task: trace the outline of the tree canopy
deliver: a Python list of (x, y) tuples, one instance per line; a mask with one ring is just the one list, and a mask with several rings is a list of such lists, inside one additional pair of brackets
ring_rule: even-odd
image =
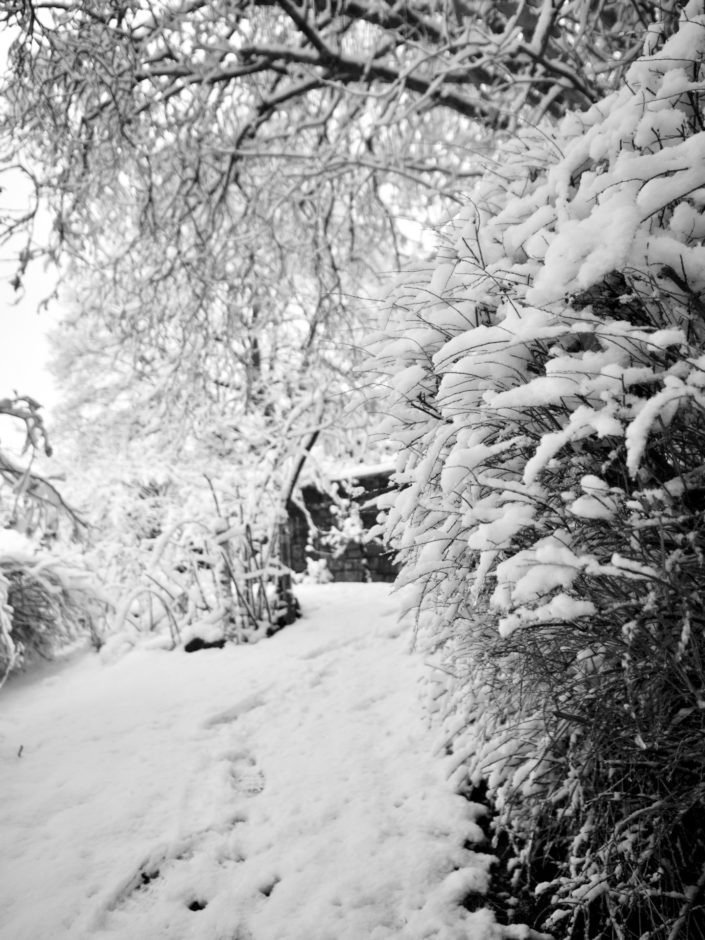
[[(429, 3), (190, 0), (160, 3), (83, 0), (73, 3), (22, 1), (6, 5), (0, 19), (15, 31), (0, 128), (6, 165), (21, 168), (35, 190), (37, 200), (25, 215), (4, 219), (4, 233), (25, 238), (16, 273), (18, 287), (32, 259), (46, 252), (60, 264), (71, 287), (72, 312), (62, 330), (60, 369), (72, 394), (69, 409), (85, 434), (110, 435), (98, 418), (152, 413), (174, 442), (193, 432), (232, 440), (255, 413), (265, 436), (286, 433), (293, 408), (323, 428), (340, 427), (340, 404), (351, 399), (355, 353), (375, 313), (361, 298), (376, 295), (378, 274), (396, 268), (414, 248), (407, 219), (436, 221), (462, 196), (463, 180), (481, 172), (476, 160), (520, 124), (560, 116), (570, 105), (586, 106), (614, 83), (639, 50), (644, 24), (669, 15), (659, 3), (570, 0), (535, 3), (456, 0)], [(52, 227), (47, 241), (32, 236), (39, 206), (47, 207)], [(91, 393), (71, 381), (80, 372), (91, 375)]]

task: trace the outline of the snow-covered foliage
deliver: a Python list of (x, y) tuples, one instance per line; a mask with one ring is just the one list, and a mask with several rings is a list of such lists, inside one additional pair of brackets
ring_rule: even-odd
[[(56, 371), (66, 391), (53, 436), (68, 476), (67, 492), (91, 524), (92, 562), (112, 586), (118, 611), (115, 625), (129, 644), (157, 628), (172, 644), (220, 631), (219, 638), (271, 632), (283, 615), (273, 594), (286, 595), (288, 553), (281, 537), (287, 501), (293, 499), (303, 467), (312, 473), (339, 459), (347, 462), (366, 450), (368, 418), (351, 364), (354, 354), (326, 339), (325, 365), (307, 347), (302, 323), (262, 318), (252, 333), (231, 322), (226, 339), (205, 324), (195, 330), (197, 348), (173, 341), (151, 356), (144, 335), (125, 326), (101, 321), (102, 316), (119, 308), (116, 292), (96, 309), (73, 298), (71, 315), (56, 333)], [(165, 334), (180, 333), (179, 319), (161, 306), (155, 313)], [(223, 312), (215, 303), (209, 315), (217, 321)], [(168, 545), (160, 544), (169, 531)]]
[(106, 603), (92, 573), (66, 554), (41, 551), (27, 538), (14, 530), (0, 529), (0, 686), (11, 672), (38, 657), (49, 658), (60, 649), (82, 638), (90, 637), (96, 646), (100, 644), (100, 636)]
[(397, 475), (400, 491), (389, 507), (387, 527), (404, 560), (403, 580), (415, 585), (417, 621), (443, 655), (450, 685), (459, 778), (487, 781), (505, 825), (517, 839), (520, 867), (533, 880), (542, 854), (541, 898), (530, 901), (537, 919), (569, 936), (614, 937), (625, 925), (644, 936), (665, 923), (686, 931), (699, 906), (705, 838), (693, 821), (702, 810), (696, 743), (704, 731), (704, 605), (701, 595), (705, 464), (705, 129), (705, 12), (701, 0), (689, 0), (672, 35), (659, 23), (647, 32), (643, 57), (633, 64), (622, 87), (586, 111), (568, 115), (558, 128), (532, 128), (504, 146), (468, 198), (431, 273), (411, 275), (397, 291), (391, 323), (377, 344), (377, 362), (396, 401), (384, 431), (401, 446)]
[[(264, 459), (245, 475), (235, 451), (231, 467), (222, 461), (190, 455), (180, 466), (170, 465), (171, 453), (160, 459), (153, 446), (144, 443), (140, 460), (135, 446), (128, 457), (117, 457), (111, 462), (94, 458), (71, 480), (70, 492), (91, 523), (93, 539), (86, 553), (92, 567), (101, 572), (114, 605), (108, 624), (108, 648), (114, 654), (144, 643), (180, 647), (196, 640), (208, 643), (251, 640), (274, 632), (284, 616), (281, 584), (289, 572), (281, 563), (279, 514), (274, 492), (267, 490), (265, 479), (273, 470), (270, 459)], [(282, 473), (289, 466), (282, 460)]]
[(85, 565), (74, 539), (82, 527), (81, 521), (45, 470), (43, 463), (52, 453), (39, 404), (28, 395), (1, 399), (2, 437), (0, 444), (0, 688), (11, 672), (38, 656), (49, 658), (59, 649), (88, 634), (97, 646), (106, 604), (96, 578)]

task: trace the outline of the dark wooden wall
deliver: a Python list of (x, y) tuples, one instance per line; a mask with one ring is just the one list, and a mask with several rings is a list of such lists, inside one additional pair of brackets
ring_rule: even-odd
[[(309, 524), (305, 513), (295, 504), (289, 508), (290, 564), (295, 572), (306, 572), (307, 559), (325, 559), (330, 573), (335, 581), (394, 581), (398, 570), (390, 550), (378, 539), (348, 542), (343, 552), (338, 555), (321, 540), (336, 525), (335, 498), (313, 486), (304, 486), (301, 493), (308, 514), (316, 529), (309, 542)], [(341, 498), (352, 500), (359, 508), (363, 527), (367, 533), (376, 523), (379, 510), (373, 502), (375, 498), (391, 490), (390, 473), (377, 472), (364, 474), (359, 477), (337, 481), (333, 486)]]

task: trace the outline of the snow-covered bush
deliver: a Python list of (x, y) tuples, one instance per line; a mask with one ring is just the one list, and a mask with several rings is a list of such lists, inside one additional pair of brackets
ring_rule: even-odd
[(0, 400), (3, 439), (0, 443), (0, 687), (11, 672), (37, 656), (49, 658), (60, 648), (83, 636), (90, 636), (95, 646), (101, 643), (100, 634), (106, 603), (93, 575), (86, 566), (76, 545), (79, 534), (85, 531), (85, 525), (54, 484), (55, 475), (46, 475), (41, 465), (53, 455), (39, 405), (31, 396), (16, 396)]
[(317, 584), (326, 584), (333, 582), (333, 577), (328, 567), (327, 560), (324, 558), (314, 559), (309, 557), (306, 561), (306, 572), (305, 577), (310, 583)]
[(289, 572), (281, 558), (277, 509), (272, 493), (265, 493), (263, 479), (271, 468), (263, 459), (248, 478), (234, 459), (231, 466), (193, 453), (174, 463), (149, 449), (141, 460), (116, 457), (111, 464), (104, 459), (72, 476), (73, 497), (90, 523), (91, 542), (86, 553), (92, 567), (100, 573), (114, 602), (115, 614), (108, 623), (107, 657), (143, 642), (176, 648), (194, 641), (210, 642), (253, 640), (274, 633), (282, 623), (291, 623), (289, 606), (293, 603), (284, 584)]
[(54, 554), (34, 550), (30, 541), (13, 530), (1, 530), (0, 535), (0, 685), (9, 673), (38, 657), (50, 658), (61, 648), (82, 637), (89, 637), (95, 646), (100, 646), (102, 621), (106, 610), (106, 603), (96, 586), (94, 577), (85, 569)]
[(418, 625), (444, 659), (459, 781), (486, 782), (499, 811), (498, 822), (516, 841), (515, 889), (524, 895), (526, 915), (568, 937), (694, 937), (704, 916), (705, 834), (700, 747), (705, 729), (705, 600), (702, 596), (705, 496), (705, 20), (702, 0), (689, 0), (673, 36), (657, 23), (647, 34), (643, 57), (630, 68), (625, 85), (583, 113), (569, 115), (558, 128), (532, 129), (504, 146), (468, 198), (432, 273), (410, 276), (398, 290), (390, 325), (378, 342), (377, 361), (395, 401), (384, 430), (400, 445), (397, 481), (401, 490), (389, 507), (387, 528), (404, 561), (402, 580), (415, 585)]
[(286, 600), (276, 588), (286, 572), (278, 561), (278, 549), (269, 538), (255, 539), (248, 523), (234, 523), (223, 517), (206, 521), (187, 518), (166, 528), (157, 539), (149, 540), (142, 550), (141, 569), (137, 578), (123, 594), (117, 610), (113, 630), (120, 635), (155, 631), (169, 636), (172, 647), (196, 641), (211, 643), (224, 641), (247, 642), (275, 633), (286, 614)]

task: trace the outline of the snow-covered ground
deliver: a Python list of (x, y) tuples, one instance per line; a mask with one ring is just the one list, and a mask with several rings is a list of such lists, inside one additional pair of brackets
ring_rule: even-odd
[(519, 934), (494, 927), (490, 911), (468, 912), (457, 903), (471, 891), (484, 889), (491, 858), (463, 847), (481, 835), (470, 804), (451, 791), (423, 708), (423, 664), (396, 623), (398, 603), (385, 585), (334, 584), (300, 589), (305, 618), (265, 643), (190, 654), (143, 648), (109, 663), (89, 654), (43, 676), (18, 677), (0, 693), (0, 937), (4, 940), (80, 940), (87, 937), (144, 940), (481, 940)]

